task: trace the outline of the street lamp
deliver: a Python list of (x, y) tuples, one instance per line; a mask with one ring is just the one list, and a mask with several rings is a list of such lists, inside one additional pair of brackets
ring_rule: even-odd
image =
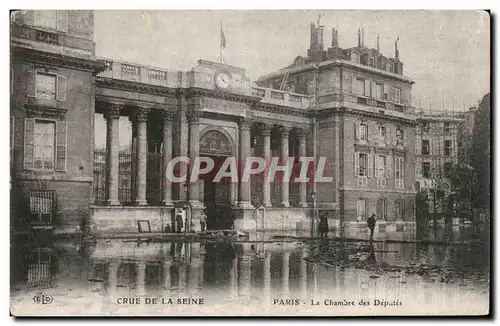
[(311, 196), (313, 203), (313, 210), (311, 216), (311, 237), (315, 236), (314, 235), (315, 225), (315, 220), (316, 202), (316, 193), (314, 190), (311, 194)]

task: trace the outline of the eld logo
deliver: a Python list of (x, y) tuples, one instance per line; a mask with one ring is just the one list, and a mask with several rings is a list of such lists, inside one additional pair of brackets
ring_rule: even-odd
[(34, 303), (39, 304), (45, 305), (47, 304), (51, 304), (54, 300), (52, 296), (46, 295), (40, 292), (33, 297), (33, 299)]

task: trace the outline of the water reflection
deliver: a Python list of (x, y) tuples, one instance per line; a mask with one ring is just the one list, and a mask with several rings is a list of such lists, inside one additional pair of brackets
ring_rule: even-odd
[[(312, 243), (298, 242), (209, 242), (190, 242), (174, 241), (163, 243), (141, 243), (134, 241), (110, 241), (100, 240), (95, 243), (62, 243), (47, 247), (37, 247), (20, 251), (29, 253), (14, 257), (15, 274), (20, 276), (12, 281), (12, 297), (21, 299), (34, 290), (65, 289), (68, 297), (77, 295), (82, 300), (106, 300), (111, 304), (116, 303), (116, 297), (163, 297), (173, 295), (188, 297), (205, 297), (213, 302), (251, 302), (255, 304), (273, 305), (276, 298), (297, 298), (304, 300), (330, 298), (357, 300), (380, 298), (384, 300), (399, 300), (408, 305), (413, 304), (419, 309), (425, 306), (455, 309), (459, 305), (470, 301), (488, 306), (489, 266), (488, 255), (483, 253), (481, 248), (468, 246), (419, 245), (415, 244), (378, 242), (368, 243), (349, 243), (324, 240)], [(102, 299), (97, 299), (89, 294), (99, 295)]]

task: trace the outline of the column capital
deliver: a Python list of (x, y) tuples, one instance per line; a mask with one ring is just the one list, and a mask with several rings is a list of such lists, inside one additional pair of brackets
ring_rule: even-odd
[(121, 110), (123, 109), (124, 105), (119, 103), (109, 103), (106, 108), (105, 113), (104, 112), (105, 119), (116, 119), (120, 117)]
[(164, 123), (172, 122), (177, 116), (177, 112), (170, 110), (165, 110), (161, 112), (164, 120)]
[(283, 137), (288, 137), (290, 133), (290, 128), (285, 126), (280, 126), (279, 128), (279, 132), (282, 138)]
[(251, 119), (249, 118), (244, 117), (240, 117), (238, 121), (239, 128), (243, 130), (246, 129), (250, 129), (251, 125)]
[(298, 128), (294, 131), (296, 131), (296, 134), (299, 139), (302, 139), (306, 138), (308, 132), (307, 129), (303, 128)]
[(270, 124), (260, 123), (258, 129), (262, 136), (270, 136), (272, 128), (272, 125)]
[(134, 110), (133, 117), (136, 121), (144, 122), (147, 121), (147, 117), (150, 110), (149, 108), (140, 107), (136, 107)]
[(196, 123), (199, 122), (202, 115), (203, 114), (198, 104), (189, 104), (186, 112), (186, 116), (189, 122), (194, 123), (192, 122)]

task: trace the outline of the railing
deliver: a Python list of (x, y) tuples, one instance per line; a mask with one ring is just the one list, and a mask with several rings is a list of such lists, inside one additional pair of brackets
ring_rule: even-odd
[(108, 71), (112, 71), (113, 65), (113, 61), (109, 60), (103, 60), (103, 62), (105, 66), (105, 70)]
[(162, 80), (166, 80), (167, 78), (167, 72), (162, 70), (149, 68), (148, 71), (148, 77), (152, 79)]
[(126, 75), (126, 74), (139, 76), (141, 67), (136, 65), (121, 63), (121, 69), (122, 75)]
[(50, 44), (58, 44), (58, 35), (56, 34), (44, 31), (36, 31), (36, 41), (38, 41)]
[(29, 193), (29, 209), (32, 220), (31, 219), (32, 224), (48, 225), (52, 225), (52, 222), (55, 215), (56, 192), (52, 190), (30, 190)]
[(106, 203), (106, 178), (107, 174), (106, 167), (106, 149), (94, 149), (93, 174), (93, 183), (92, 188), (93, 192), (94, 204), (103, 205)]
[(284, 92), (281, 91), (271, 90), (271, 98), (280, 100), (284, 100)]
[(252, 87), (252, 96), (261, 97), (265, 97), (265, 92), (266, 94), (265, 88), (256, 87)]
[(253, 86), (252, 89), (252, 94), (253, 96), (262, 98), (261, 103), (269, 103), (297, 108), (307, 109), (311, 103), (311, 96), (307, 95), (286, 92), (278, 90), (267, 88), (257, 87)]

